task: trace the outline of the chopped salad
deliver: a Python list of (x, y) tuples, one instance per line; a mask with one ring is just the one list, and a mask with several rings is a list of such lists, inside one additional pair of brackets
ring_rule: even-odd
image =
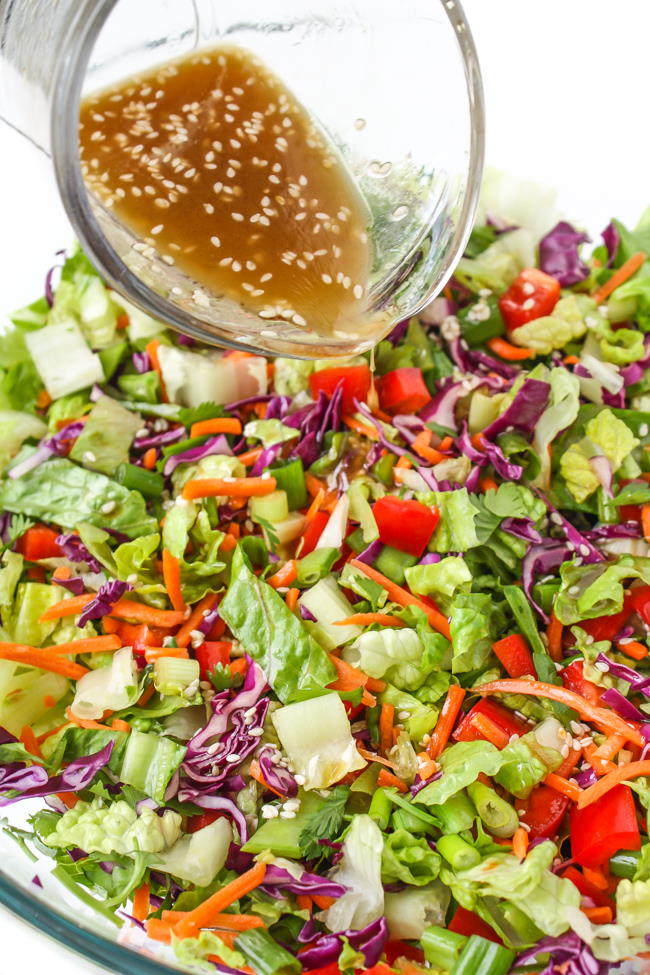
[(632, 231), (614, 219), (595, 244), (567, 221), (485, 207), (451, 282), (421, 316), (399, 324), (370, 357), (310, 362), (215, 351), (167, 329), (107, 288), (78, 249), (47, 277), (44, 297), (14, 315), (0, 342), (0, 807), (34, 799), (28, 829), (4, 826), (27, 849), (47, 855), (58, 880), (100, 915), (139, 934), (141, 946), (161, 943), (190, 969), (275, 975), (359, 973), (599, 973), (650, 948), (650, 656), (650, 213)]

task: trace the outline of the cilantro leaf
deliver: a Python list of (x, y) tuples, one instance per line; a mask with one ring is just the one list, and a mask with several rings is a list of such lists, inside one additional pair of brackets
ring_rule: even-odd
[(279, 547), (280, 544), (278, 535), (273, 524), (266, 519), (261, 517), (256, 517), (256, 521), (264, 531), (267, 541), (272, 552), (275, 553)]
[(347, 786), (337, 786), (327, 798), (325, 804), (308, 818), (299, 836), (299, 844), (306, 859), (314, 859), (323, 855), (325, 849), (317, 842), (322, 839), (333, 840), (340, 834), (343, 822), (345, 807), (350, 791)]

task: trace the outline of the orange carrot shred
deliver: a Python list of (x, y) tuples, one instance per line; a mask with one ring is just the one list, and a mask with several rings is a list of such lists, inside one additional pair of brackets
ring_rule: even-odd
[(379, 741), (381, 754), (385, 756), (392, 746), (392, 734), (394, 722), (394, 714), (395, 710), (394, 705), (384, 702), (381, 708), (379, 720)]
[(466, 691), (458, 685), (452, 684), (449, 688), (435, 727), (431, 734), (427, 749), (429, 756), (433, 759), (437, 759), (442, 753), (449, 739), (465, 696)]
[(192, 610), (190, 615), (180, 628), (175, 635), (175, 640), (178, 646), (185, 647), (189, 644), (191, 638), (190, 634), (198, 625), (203, 619), (205, 614), (213, 609), (217, 601), (217, 595), (208, 593)]
[(241, 434), (242, 430), (242, 425), (240, 420), (236, 418), (215, 418), (196, 422), (192, 425), (190, 431), (190, 437), (194, 438), (206, 435), (221, 434)]
[(277, 588), (289, 586), (294, 582), (297, 576), (297, 563), (295, 558), (287, 561), (284, 565), (266, 580), (273, 588)]
[(163, 577), (164, 585), (174, 610), (183, 613), (185, 612), (186, 606), (182, 596), (180, 566), (179, 559), (173, 555), (168, 549), (164, 549), (162, 555)]
[(583, 791), (578, 785), (554, 773), (548, 773), (544, 780), (544, 783), (572, 800), (578, 802)]
[(650, 775), (650, 760), (644, 760), (629, 763), (618, 767), (601, 778), (593, 785), (583, 790), (577, 800), (579, 808), (584, 808), (599, 799), (618, 784), (643, 776)]
[(515, 361), (524, 360), (533, 357), (537, 354), (533, 349), (517, 346), (510, 343), (500, 337), (495, 337), (488, 340), (486, 344), (494, 354), (507, 361)]
[(419, 599), (371, 567), (356, 559), (351, 559), (349, 564), (386, 589), (391, 600), (402, 606), (415, 605), (424, 612), (431, 626), (449, 639), (451, 635), (447, 619), (438, 609)]
[(548, 647), (549, 654), (554, 662), (560, 662), (562, 659), (562, 641), (563, 625), (558, 619), (554, 612), (551, 612), (551, 617), (549, 625), (547, 629)]
[(377, 780), (377, 784), (383, 788), (388, 788), (395, 787), (400, 793), (404, 794), (408, 792), (408, 786), (403, 780), (386, 769), (382, 767)]
[(631, 256), (620, 268), (616, 270), (612, 276), (594, 292), (592, 293), (592, 297), (596, 304), (600, 304), (604, 301), (619, 287), (635, 274), (645, 262), (648, 259), (646, 253), (640, 251)]
[(135, 918), (140, 921), (145, 921), (150, 911), (150, 887), (148, 883), (144, 882), (134, 891), (132, 906), (132, 913)]
[(634, 660), (641, 660), (648, 656), (648, 648), (638, 641), (632, 640), (622, 642), (620, 641), (616, 643), (617, 649)]
[(188, 480), (183, 489), (182, 496), (189, 500), (193, 500), (208, 497), (222, 496), (239, 498), (260, 497), (270, 494), (276, 489), (277, 483), (274, 477), (245, 477), (232, 479), (216, 478), (204, 478)]
[(333, 625), (345, 626), (350, 625), (355, 625), (368, 626), (374, 624), (379, 624), (383, 626), (387, 626), (402, 627), (406, 626), (405, 622), (398, 617), (388, 614), (367, 612), (369, 613), (357, 613), (339, 621), (333, 621)]
[(215, 915), (220, 914), (223, 910), (255, 889), (263, 882), (266, 871), (266, 864), (259, 863), (233, 880), (209, 897), (193, 910), (189, 912), (178, 923), (175, 927), (175, 933), (179, 938), (194, 937), (201, 928), (210, 926)]

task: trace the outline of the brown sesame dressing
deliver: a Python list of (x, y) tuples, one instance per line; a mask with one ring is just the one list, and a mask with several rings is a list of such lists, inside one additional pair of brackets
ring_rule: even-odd
[(220, 47), (171, 62), (84, 99), (80, 114), (81, 169), (90, 191), (141, 238), (156, 244), (147, 250), (188, 274), (207, 292), (226, 295), (267, 320), (276, 317), (327, 335), (358, 320), (363, 312), (372, 257), (367, 232), (367, 211), (355, 184), (327, 138), (283, 83), (250, 53), (236, 47)]

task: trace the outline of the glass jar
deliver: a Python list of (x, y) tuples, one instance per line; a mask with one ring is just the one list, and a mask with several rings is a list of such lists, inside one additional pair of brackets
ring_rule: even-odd
[[(218, 345), (303, 357), (345, 356), (367, 349), (388, 332), (394, 323), (417, 311), (444, 286), (469, 234), (478, 194), (483, 154), (483, 110), (479, 70), (471, 37), (457, 0), (350, 0), (324, 0), (312, 6), (298, 0), (260, 0), (23, 0), (6, 4), (0, 24), (0, 116), (52, 157), (58, 190), (79, 241), (108, 283), (147, 313), (196, 338)], [(325, 337), (282, 320), (263, 319), (222, 295), (205, 293), (190, 276), (164, 262), (86, 188), (80, 171), (77, 129), (80, 97), (154, 65), (218, 42), (234, 43), (255, 53), (280, 77), (330, 135), (369, 205), (374, 258), (363, 327), (354, 333)]]

